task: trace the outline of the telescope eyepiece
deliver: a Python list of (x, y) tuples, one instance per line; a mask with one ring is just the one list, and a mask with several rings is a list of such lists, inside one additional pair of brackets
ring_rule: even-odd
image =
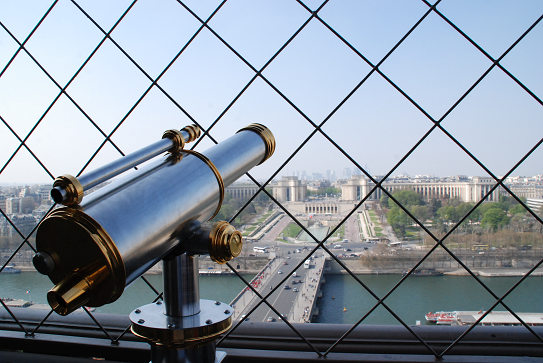
[(49, 304), (54, 311), (60, 315), (64, 316), (67, 315), (81, 307), (87, 304), (92, 296), (91, 285), (87, 279), (80, 276), (76, 273), (74, 273), (57, 285), (47, 293), (47, 299)]
[(50, 195), (54, 202), (57, 203), (62, 204), (62, 203), (66, 197), (66, 191), (63, 189), (59, 187), (54, 187), (56, 188), (51, 189)]
[(38, 272), (44, 275), (48, 275), (53, 272), (56, 266), (55, 262), (52, 256), (48, 252), (42, 251), (37, 253), (33, 258), (33, 264)]

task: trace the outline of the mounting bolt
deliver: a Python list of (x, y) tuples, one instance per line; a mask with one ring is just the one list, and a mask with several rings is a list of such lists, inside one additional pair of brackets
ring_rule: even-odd
[(176, 328), (176, 325), (174, 324), (168, 324), (168, 328), (172, 329)]
[(225, 314), (229, 314), (231, 312), (229, 310), (225, 310), (224, 312)]
[(205, 323), (208, 325), (212, 324), (213, 323), (211, 319), (208, 319), (208, 321), (207, 319)]
[(137, 314), (141, 313), (141, 310), (140, 309), (136, 309), (135, 312)]
[(215, 304), (215, 305), (219, 306), (217, 305), (221, 305), (221, 302), (220, 301), (216, 301)]
[(145, 323), (145, 320), (144, 319), (140, 319), (139, 318), (138, 323), (141, 324)]

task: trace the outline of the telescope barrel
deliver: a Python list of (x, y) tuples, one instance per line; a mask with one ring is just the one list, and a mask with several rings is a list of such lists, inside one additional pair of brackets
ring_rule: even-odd
[(173, 152), (177, 152), (183, 149), (185, 143), (192, 142), (200, 136), (200, 130), (198, 126), (194, 125), (190, 125), (179, 131), (175, 130), (169, 130), (165, 132), (161, 140), (94, 170), (84, 174), (77, 178), (69, 175), (58, 177), (55, 181), (54, 187), (51, 191), (51, 197), (57, 203), (68, 205), (77, 204), (81, 203), (83, 192), (93, 187), (149, 160), (167, 151)]
[[(66, 315), (82, 306), (100, 306), (115, 301), (123, 292), (125, 287), (162, 259), (182, 241), (187, 239), (205, 222), (212, 218), (219, 211), (224, 195), (224, 188), (232, 183), (253, 167), (267, 160), (273, 153), (275, 146), (273, 135), (266, 127), (256, 124), (251, 124), (226, 140), (212, 147), (201, 154), (186, 150), (157, 160), (87, 196), (79, 206), (58, 208), (40, 223), (36, 238), (38, 253), (34, 259), (34, 264), (39, 272), (47, 274), (56, 286), (47, 295), (51, 307), (59, 314)], [(237, 246), (241, 246), (241, 238), (234, 233), (227, 241), (233, 254)], [(221, 244), (225, 237), (210, 238)]]

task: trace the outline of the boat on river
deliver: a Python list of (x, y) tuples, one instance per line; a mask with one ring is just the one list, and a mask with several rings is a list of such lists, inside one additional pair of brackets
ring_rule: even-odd
[(448, 312), (440, 311), (434, 313), (430, 312), (426, 314), (425, 315), (426, 320), (433, 323), (440, 324), (451, 324), (457, 320), (457, 313), (456, 311)]
[[(515, 316), (508, 311), (492, 311), (486, 315), (486, 311), (480, 310), (478, 311), (458, 311), (446, 312), (440, 311), (434, 313), (430, 312), (425, 315), (427, 321), (442, 325), (472, 325), (478, 322), (478, 325), (487, 326), (521, 326), (522, 324)], [(543, 313), (515, 313), (527, 326), (543, 326)], [(484, 314), (485, 316), (481, 319)]]
[[(434, 269), (419, 269), (421, 270), (416, 270), (411, 273), (410, 276), (442, 276), (444, 273), (442, 271), (438, 271)], [(403, 274), (404, 277), (406, 275), (410, 272), (408, 271), (404, 271)]]
[(16, 268), (12, 265), (8, 265), (2, 270), (2, 274), (3, 273), (17, 274), (21, 272), (21, 270)]

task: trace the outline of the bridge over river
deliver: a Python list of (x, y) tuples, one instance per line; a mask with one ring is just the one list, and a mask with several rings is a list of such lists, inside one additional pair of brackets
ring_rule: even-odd
[[(305, 259), (305, 256), (285, 258), (274, 258), (259, 272), (251, 282), (258, 292), (264, 297), (277, 287), (277, 289), (266, 299), (283, 317), (279, 316), (267, 305), (263, 302), (252, 314), (247, 314), (262, 300), (249, 288), (244, 289), (231, 303), (234, 308), (233, 319), (238, 320), (243, 316), (246, 321), (267, 322), (279, 321), (284, 318), (291, 322), (302, 323), (309, 323), (314, 315), (319, 314), (316, 305), (316, 299), (321, 296), (320, 284), (325, 282), (323, 277), (324, 257), (321, 255), (311, 260), (308, 268), (302, 266), (294, 272), (294, 268)], [(288, 276), (286, 280), (282, 281)]]

